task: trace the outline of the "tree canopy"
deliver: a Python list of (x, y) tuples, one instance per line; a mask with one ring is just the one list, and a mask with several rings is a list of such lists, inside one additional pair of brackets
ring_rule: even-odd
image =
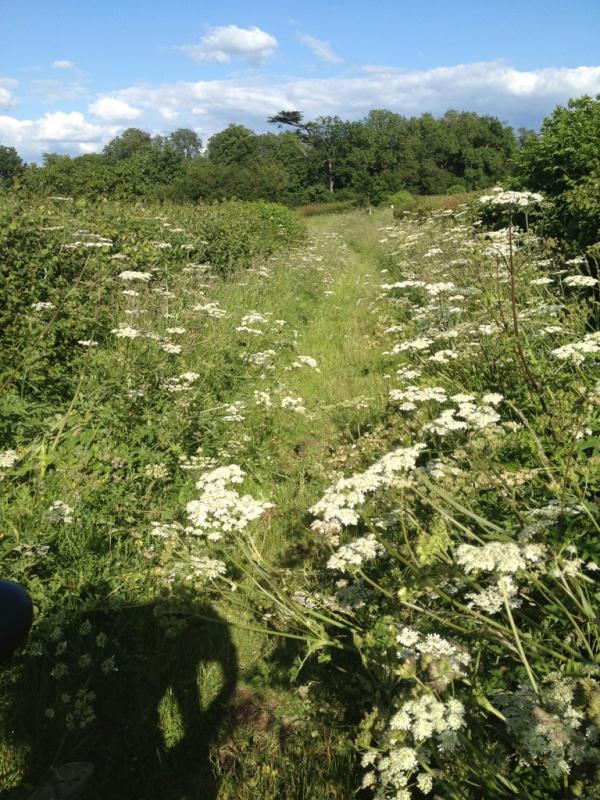
[(156, 136), (132, 126), (108, 142), (100, 154), (72, 157), (46, 153), (42, 167), (21, 168), (8, 147), (0, 151), (0, 178), (4, 186), (15, 181), (33, 193), (63, 193), (77, 196), (134, 198), (161, 197), (184, 200), (263, 199), (294, 205), (331, 199), (343, 199), (365, 204), (381, 202), (401, 189), (418, 194), (442, 193), (452, 190), (483, 188), (505, 178), (518, 145), (514, 131), (494, 117), (467, 112), (448, 111), (441, 119), (425, 113), (419, 117), (406, 117), (386, 109), (375, 109), (357, 122), (325, 115), (307, 121), (300, 110), (283, 110), (267, 119), (278, 130), (259, 134), (240, 124), (232, 124), (210, 137), (205, 151), (197, 132), (182, 127), (167, 135)]

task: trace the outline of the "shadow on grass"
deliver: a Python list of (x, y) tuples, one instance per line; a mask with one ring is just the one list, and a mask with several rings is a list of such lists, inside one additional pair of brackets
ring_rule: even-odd
[[(18, 746), (30, 751), (23, 785), (3, 796), (8, 800), (25, 800), (48, 774), (50, 768), (71, 761), (91, 761), (95, 766), (94, 774), (79, 797), (90, 800), (216, 800), (218, 787), (209, 754), (231, 716), (224, 713), (236, 687), (238, 672), (237, 657), (227, 624), (210, 606), (170, 600), (137, 605), (91, 610), (61, 624), (63, 640), (67, 642), (66, 652), (58, 657), (24, 658), (16, 673), (2, 735), (12, 731)], [(82, 622), (89, 643), (105, 636), (100, 658), (114, 654), (116, 671), (88, 670), (85, 683), (77, 670), (83, 651), (94, 649), (82, 640)], [(75, 727), (67, 731), (65, 715), (75, 710), (77, 693), (82, 689), (94, 692), (92, 721), (80, 730), (75, 713)], [(49, 675), (58, 661), (69, 664), (69, 658), (74, 668), (57, 681)], [(46, 708), (63, 703), (55, 718), (46, 717)], [(70, 698), (63, 702), (65, 691)]]

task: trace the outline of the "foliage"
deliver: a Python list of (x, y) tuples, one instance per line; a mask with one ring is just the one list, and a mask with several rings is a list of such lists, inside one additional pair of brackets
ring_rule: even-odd
[[(108, 204), (99, 207), (57, 199), (32, 205), (19, 201), (5, 201), (0, 208), (0, 342), (4, 353), (3, 374), (22, 395), (38, 402), (70, 394), (82, 361), (80, 340), (95, 340), (101, 345), (110, 334), (112, 311), (106, 297), (114, 290), (115, 276), (123, 265), (132, 270), (152, 270), (160, 262), (170, 271), (180, 270), (195, 261), (209, 261), (215, 270), (225, 274), (300, 241), (303, 234), (302, 226), (295, 216), (285, 208), (264, 203), (245, 204), (232, 201), (179, 213), (178, 218), (186, 227), (186, 239), (182, 240), (183, 229), (172, 232), (164, 220), (170, 207), (150, 208)], [(17, 409), (13, 395), (8, 395), (3, 411), (14, 426)], [(118, 247), (123, 260), (115, 261), (111, 257), (113, 247)], [(21, 418), (28, 413), (26, 404), (20, 414)]]
[[(561, 258), (561, 283), (540, 274), (540, 266), (553, 273), (553, 257), (537, 237), (513, 228), (478, 232), (464, 224), (466, 207), (439, 211), (425, 219), (380, 228), (390, 258), (381, 274), (383, 296), (369, 310), (381, 319), (388, 377), (395, 371), (387, 414), (368, 431), (355, 431), (344, 454), (359, 450), (351, 469), (337, 474), (308, 510), (312, 542), (295, 570), (287, 558), (266, 560), (251, 530), (215, 535), (198, 549), (247, 577), (238, 586), (276, 633), (305, 640), (294, 672), (343, 701), (364, 769), (362, 785), (376, 799), (417, 797), (432, 792), (455, 798), (597, 797), (599, 768), (597, 703), (600, 696), (597, 573), (600, 554), (595, 497), (598, 487), (598, 362), (600, 347), (599, 333), (585, 333), (593, 302), (585, 289), (598, 281), (572, 272), (576, 265)], [(206, 473), (198, 486), (205, 492), (186, 507), (192, 532), (173, 533), (195, 553), (204, 534), (207, 484), (225, 480), (225, 467)], [(540, 201), (540, 196), (498, 191), (485, 200), (506, 209)]]
[(570, 100), (566, 107), (558, 106), (552, 114), (545, 119), (539, 134), (527, 136), (516, 161), (515, 174), (516, 184), (536, 191), (540, 191), (553, 200), (552, 206), (548, 208), (544, 229), (548, 234), (566, 243), (575, 251), (583, 251), (600, 241), (598, 209), (600, 201), (600, 164), (598, 156), (598, 142), (600, 138), (600, 97), (585, 96)]
[(302, 205), (295, 208), (296, 213), (303, 217), (307, 217), (325, 214), (338, 213), (349, 211), (353, 204), (349, 201), (330, 201), (332, 202), (315, 203)]
[(180, 128), (167, 136), (152, 136), (139, 128), (129, 128), (109, 142), (101, 153), (74, 157), (46, 153), (43, 166), (29, 165), (19, 177), (19, 186), (33, 196), (67, 195), (79, 198), (162, 199), (191, 202), (231, 199), (252, 200), (262, 199), (291, 206), (345, 200), (367, 207), (385, 202), (389, 195), (401, 190), (421, 194), (447, 193), (450, 187), (471, 189), (489, 186), (506, 176), (517, 143), (513, 132), (493, 117), (449, 111), (439, 120), (428, 114), (410, 119), (386, 110), (373, 110), (363, 120), (351, 121), (325, 115), (305, 122), (300, 111), (284, 111), (269, 119), (281, 129), (278, 133), (257, 134), (242, 125), (232, 124), (209, 138), (205, 155), (201, 150), (202, 144), (195, 131)]
[(0, 188), (9, 188), (15, 181), (22, 172), (25, 166), (23, 161), (14, 147), (9, 147), (0, 145)]
[(415, 214), (422, 217), (436, 211), (441, 211), (445, 210), (449, 212), (456, 211), (459, 207), (473, 199), (475, 193), (460, 192), (456, 194), (446, 195), (416, 196), (398, 200), (394, 204), (394, 218), (401, 219), (406, 215)]

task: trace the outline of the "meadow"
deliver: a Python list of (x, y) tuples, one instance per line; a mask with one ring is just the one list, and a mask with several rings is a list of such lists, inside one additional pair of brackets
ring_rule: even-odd
[(540, 196), (498, 190), (467, 198), (382, 209), (299, 216), (277, 205), (233, 201), (205, 207), (2, 197), (0, 208), (1, 331), (0, 462), (0, 576), (25, 585), (35, 601), (36, 624), (26, 645), (0, 675), (0, 791), (11, 800), (28, 797), (54, 766), (84, 759), (96, 767), (84, 797), (310, 800), (361, 798), (598, 798), (600, 702), (597, 571), (600, 385), (597, 282), (584, 261), (535, 233)]

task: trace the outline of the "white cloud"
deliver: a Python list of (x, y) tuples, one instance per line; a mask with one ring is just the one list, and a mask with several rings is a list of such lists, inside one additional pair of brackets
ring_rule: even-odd
[(58, 111), (44, 114), (41, 118), (30, 120), (20, 120), (7, 115), (0, 115), (0, 140), (3, 144), (12, 145), (23, 155), (28, 158), (37, 158), (44, 152), (67, 152), (77, 154), (87, 152), (94, 152), (100, 149), (104, 143), (117, 134), (119, 128), (108, 126), (100, 126), (89, 122), (81, 112), (75, 111), (68, 113)]
[(245, 78), (133, 86), (115, 93), (121, 99), (147, 109), (170, 108), (179, 110), (181, 125), (191, 122), (213, 132), (233, 121), (266, 129), (265, 118), (283, 108), (302, 110), (308, 118), (320, 115), (333, 114), (355, 119), (374, 108), (386, 108), (402, 114), (442, 113), (450, 108), (494, 115), (514, 125), (536, 125), (559, 104), (576, 95), (600, 93), (600, 66), (519, 71), (506, 62), (486, 62), (423, 70), (402, 70), (394, 67), (368, 66), (350, 76), (323, 78), (297, 78), (278, 83), (256, 78)]
[(12, 91), (12, 90), (17, 84), (17, 80), (6, 78), (0, 78), (0, 109), (5, 109), (16, 105), (16, 100)]
[(563, 104), (571, 97), (600, 94), (600, 66), (589, 66), (521, 71), (504, 62), (486, 62), (423, 70), (406, 70), (383, 66), (366, 66), (352, 74), (326, 78), (294, 78), (279, 82), (255, 75), (216, 80), (136, 85), (116, 91), (92, 104), (89, 109), (99, 124), (90, 123), (80, 112), (48, 114), (37, 120), (19, 120), (8, 116), (0, 117), (0, 142), (13, 145), (24, 152), (38, 154), (48, 149), (79, 153), (88, 148), (99, 148), (141, 113), (153, 133), (167, 132), (176, 127), (194, 127), (204, 140), (233, 121), (258, 130), (269, 130), (266, 118), (282, 109), (299, 109), (309, 119), (321, 115), (336, 114), (344, 118), (358, 119), (371, 109), (384, 108), (406, 115), (416, 115), (426, 112), (441, 114), (450, 108), (494, 115), (515, 126), (535, 127), (559, 103)]
[(65, 70), (74, 69), (76, 65), (72, 61), (64, 59), (54, 61), (51, 65), (53, 69)]
[(107, 122), (127, 122), (137, 120), (143, 116), (143, 112), (138, 109), (133, 107), (123, 100), (113, 97), (103, 97), (90, 104), (88, 108), (89, 112), (97, 118)]
[(334, 53), (330, 42), (321, 40), (308, 34), (299, 33), (295, 36), (299, 42), (309, 47), (318, 58), (329, 63), (342, 63), (343, 59)]
[(240, 59), (256, 66), (262, 64), (273, 55), (278, 45), (276, 38), (255, 26), (246, 29), (233, 25), (214, 28), (195, 45), (183, 45), (178, 48), (196, 61), (214, 61), (225, 64), (233, 59)]

